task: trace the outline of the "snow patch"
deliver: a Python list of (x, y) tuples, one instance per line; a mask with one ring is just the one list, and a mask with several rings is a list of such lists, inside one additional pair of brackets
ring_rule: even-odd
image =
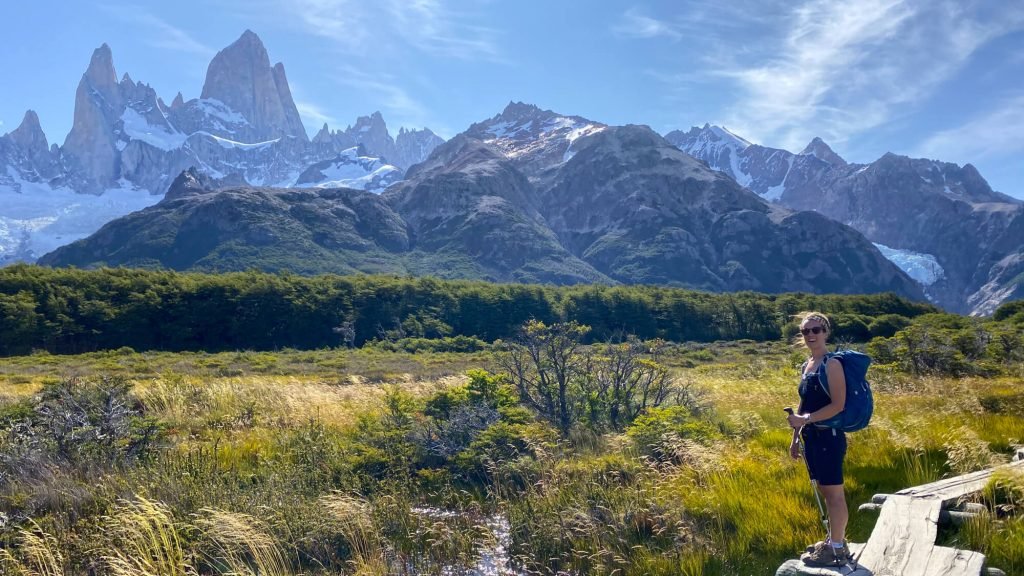
[(196, 104), (201, 111), (207, 116), (217, 118), (230, 123), (248, 125), (249, 123), (243, 115), (231, 109), (228, 105), (217, 99), (207, 98), (209, 99), (199, 99)]
[(246, 143), (235, 141), (214, 135), (204, 131), (198, 131), (192, 134), (197, 135), (205, 136), (210, 138), (223, 148), (228, 149), (237, 149), (252, 150), (263, 149), (271, 146), (280, 141), (280, 138), (275, 139), (268, 141), (253, 143)]
[(924, 286), (929, 286), (945, 276), (944, 270), (933, 255), (888, 247), (882, 244), (874, 243), (881, 253), (889, 260), (895, 264), (912, 278)]
[(131, 107), (126, 107), (121, 117), (124, 134), (135, 140), (139, 140), (162, 150), (168, 151), (180, 148), (184, 143), (187, 137), (185, 134), (163, 126), (155, 126), (149, 123), (145, 117)]
[(135, 188), (131, 183), (121, 179), (116, 187), (107, 190), (101, 195), (79, 194), (66, 187), (51, 188), (48, 184), (28, 182), (20, 178), (9, 166), (7, 172), (13, 182), (0, 184), (0, 204), (4, 207), (0, 222), (0, 263), (33, 262), (39, 257), (59, 247), (89, 236), (109, 221), (150, 206), (162, 199), (163, 195), (151, 195), (148, 191)]
[(297, 188), (336, 188), (340, 187), (379, 192), (394, 182), (400, 180), (401, 170), (394, 166), (386, 164), (379, 159), (372, 157), (358, 156), (357, 148), (350, 148), (340, 153), (327, 167), (320, 170), (323, 177), (320, 181), (293, 185)]

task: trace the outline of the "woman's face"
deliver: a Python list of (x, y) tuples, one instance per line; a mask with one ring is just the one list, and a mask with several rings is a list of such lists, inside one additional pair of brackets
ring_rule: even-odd
[(804, 343), (812, 352), (826, 348), (827, 334), (825, 326), (818, 319), (809, 319), (800, 324), (800, 330)]

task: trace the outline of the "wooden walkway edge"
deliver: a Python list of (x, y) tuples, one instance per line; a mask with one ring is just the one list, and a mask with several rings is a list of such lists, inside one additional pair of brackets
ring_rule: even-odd
[(875, 527), (858, 562), (860, 566), (869, 570), (875, 576), (980, 576), (986, 558), (982, 553), (939, 546), (935, 544), (940, 512), (944, 506), (962, 497), (981, 490), (995, 473), (1005, 471), (1024, 471), (1024, 459), (1001, 466), (903, 490), (886, 498)]

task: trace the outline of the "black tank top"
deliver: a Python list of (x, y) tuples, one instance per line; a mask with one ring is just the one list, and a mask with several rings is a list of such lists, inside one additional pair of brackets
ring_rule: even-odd
[(811, 373), (802, 375), (798, 390), (801, 400), (802, 413), (812, 413), (826, 406), (831, 403), (831, 399), (822, 385), (817, 371)]

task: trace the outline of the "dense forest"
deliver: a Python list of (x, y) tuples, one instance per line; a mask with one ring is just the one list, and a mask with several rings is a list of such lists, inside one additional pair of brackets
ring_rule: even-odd
[(714, 293), (649, 286), (613, 286), (595, 285), (562, 287), (380, 276), (303, 276), (249, 272), (220, 275), (120, 269), (90, 271), (18, 265), (0, 269), (0, 355), (18, 355), (41, 349), (53, 353), (74, 353), (128, 347), (138, 350), (204, 351), (298, 349), (361, 345), (369, 340), (443, 339), (455, 348), (512, 337), (530, 318), (545, 322), (574, 321), (590, 327), (589, 341), (606, 341), (629, 333), (641, 339), (659, 338), (671, 341), (770, 340), (782, 337), (792, 314), (805, 309), (819, 309), (833, 315), (839, 340), (863, 341), (875, 336), (891, 336), (912, 318), (938, 309), (889, 294), (842, 296), (802, 294)]

